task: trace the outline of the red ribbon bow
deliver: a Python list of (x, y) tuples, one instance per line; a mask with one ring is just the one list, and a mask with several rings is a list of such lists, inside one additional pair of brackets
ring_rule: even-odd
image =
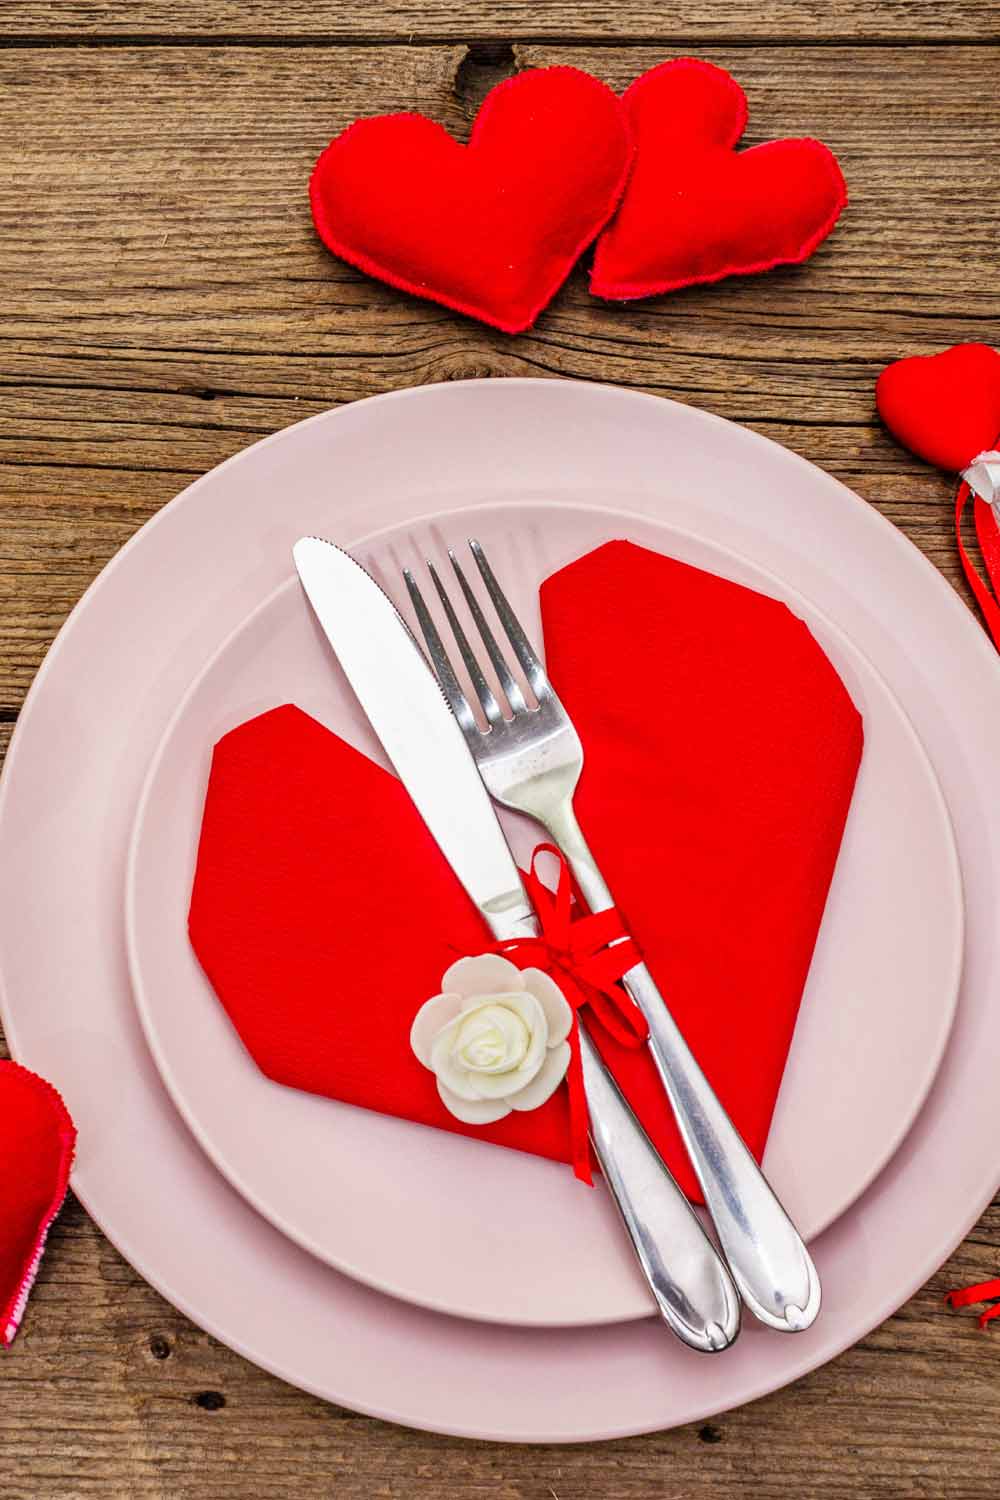
[[(554, 844), (540, 844), (533, 852), (530, 868), (523, 877), (542, 930), (538, 936), (512, 939), (496, 944), (496, 952), (518, 960), (520, 967), (537, 967), (555, 979), (575, 1014), (569, 1040), (572, 1054), (567, 1072), (574, 1174), (580, 1180), (592, 1186), (588, 1130), (588, 1116), (580, 1052), (579, 1013), (586, 1005), (608, 1033), (625, 1046), (636, 1049), (647, 1041), (649, 1025), (617, 981), (642, 958), (615, 908), (573, 918), (573, 885), (566, 861)], [(559, 865), (555, 892), (544, 884), (535, 869), (541, 854), (552, 854)]]

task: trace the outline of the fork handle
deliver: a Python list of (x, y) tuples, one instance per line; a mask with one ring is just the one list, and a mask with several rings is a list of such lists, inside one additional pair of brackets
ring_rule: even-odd
[[(656, 1151), (583, 1027), (578, 1032), (591, 1140), (605, 1180), (664, 1322), (687, 1346), (705, 1353), (719, 1352), (730, 1346), (739, 1335), (741, 1318), (740, 1298), (727, 1268), (686, 1197)], [(529, 906), (519, 911), (510, 907), (485, 914), (489, 926), (498, 940), (537, 934), (540, 926)]]
[[(621, 981), (649, 1024), (649, 1046), (729, 1266), (744, 1301), (759, 1320), (778, 1331), (797, 1332), (810, 1326), (819, 1312), (821, 1294), (818, 1274), (802, 1239), (721, 1104), (682, 1035), (645, 964), (635, 965)], [(557, 815), (546, 820), (546, 829), (565, 857), (592, 912), (613, 906), (613, 899), (567, 800)]]
[(740, 1300), (728, 1271), (687, 1200), (646, 1135), (582, 1026), (579, 1035), (591, 1139), (607, 1186), (616, 1205), (663, 1320), (684, 1343), (703, 1352), (719, 1352), (732, 1345), (740, 1330)]

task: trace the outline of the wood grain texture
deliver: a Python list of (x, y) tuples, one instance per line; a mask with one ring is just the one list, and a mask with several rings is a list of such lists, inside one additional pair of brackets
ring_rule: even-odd
[(471, 0), (458, 6), (451, 0), (392, 0), (374, 5), (363, 0), (286, 0), (280, 7), (266, 0), (151, 0), (140, 5), (118, 0), (24, 0), (5, 19), (5, 30), (18, 36), (99, 37), (218, 37), (284, 39), (289, 37), (370, 38), (397, 44), (428, 37), (464, 40), (538, 38), (633, 38), (667, 40), (688, 44), (716, 39), (886, 40), (996, 40), (1000, 9), (993, 0), (838, 0), (769, 0), (764, 5), (755, 0), (695, 0), (683, 5), (637, 0), (611, 5), (598, 0), (562, 0), (542, 7), (527, 0)]
[[(946, 480), (903, 454), (873, 421), (872, 382), (887, 359), (972, 337), (1000, 343), (1000, 298), (995, 279), (1000, 129), (982, 84), (1000, 69), (996, 4), (692, 0), (690, 7), (430, 0), (428, 5), (191, 0), (135, 4), (24, 0), (0, 18), (0, 123), (0, 752), (46, 647), (82, 591), (133, 530), (197, 474), (263, 435), (335, 404), (416, 383), (488, 374), (539, 374), (611, 381), (695, 403), (756, 428), (836, 473), (905, 530), (958, 587)], [(894, 1318), (837, 1361), (786, 1391), (702, 1425), (627, 1442), (573, 1449), (495, 1447), (414, 1434), (321, 1404), (253, 1368), (189, 1324), (133, 1273), (74, 1202), (58, 1222), (21, 1338), (0, 1363), (0, 1497), (10, 1500), (308, 1497), (525, 1500), (873, 1497), (986, 1500), (1000, 1492), (998, 1341), (940, 1305), (944, 1289), (1000, 1270), (1000, 1204), (995, 1204), (946, 1267)], [(312, 162), (329, 137), (358, 115), (417, 107), (464, 133), (487, 86), (512, 68), (562, 62), (589, 68), (617, 88), (667, 54), (694, 49), (735, 72), (751, 99), (750, 142), (784, 134), (818, 134), (841, 155), (853, 200), (843, 223), (808, 266), (620, 308), (593, 302), (579, 271), (530, 333), (514, 340), (369, 282), (327, 255), (312, 234), (303, 188)]]

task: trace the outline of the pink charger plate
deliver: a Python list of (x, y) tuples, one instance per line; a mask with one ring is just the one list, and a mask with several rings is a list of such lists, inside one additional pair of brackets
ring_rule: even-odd
[[(223, 734), (266, 708), (291, 700), (377, 761), (389, 765), (293, 575), (222, 645), (186, 693), (152, 761), (135, 821), (127, 882), (126, 923), (134, 992), (149, 1045), (171, 1097), (218, 1169), (278, 1228), (325, 1261), (375, 1287), (440, 1312), (523, 1325), (583, 1326), (649, 1316), (656, 1308), (603, 1184), (587, 1192), (563, 1165), (421, 1127), (275, 1084), (257, 1069), (216, 998), (187, 940), (187, 914), (212, 747)], [(916, 735), (885, 683), (842, 632), (779, 580), (723, 548), (649, 519), (595, 508), (509, 504), (464, 509), (380, 532), (354, 550), (406, 614), (400, 567), (446, 557), (471, 531), (480, 539), (530, 634), (541, 640), (538, 584), (559, 566), (619, 535), (782, 599), (807, 623), (834, 664), (865, 721), (863, 760), (767, 1143), (764, 1169), (805, 1240), (811, 1241), (857, 1198), (891, 1156), (921, 1108), (943, 1053), (957, 1000), (963, 941), (962, 892), (953, 834), (938, 783)], [(526, 819), (500, 813), (523, 868), (540, 834)], [(510, 1265), (530, 1266), (530, 1274), (510, 1278)]]
[[(995, 653), (953, 592), (904, 538), (836, 481), (763, 439), (690, 408), (608, 388), (561, 382), (452, 383), (355, 404), (274, 436), (198, 481), (131, 542), (89, 591), (47, 659), (22, 714), (0, 793), (0, 966), (5, 1024), (16, 1055), (62, 1088), (82, 1133), (74, 1186), (94, 1216), (137, 1268), (202, 1326), (271, 1370), (331, 1400), (420, 1427), (505, 1440), (568, 1441), (629, 1434), (693, 1420), (781, 1386), (854, 1342), (910, 1295), (959, 1241), (996, 1188), (1000, 1098), (992, 1074), (992, 997), (1000, 977), (996, 919), (1000, 840), (994, 747), (1000, 740), (1000, 684)], [(509, 1330), (420, 1311), (357, 1285), (305, 1254), (264, 1222), (215, 1173), (168, 1102), (142, 1041), (129, 994), (121, 910), (125, 842), (148, 760), (178, 699), (215, 644), (287, 575), (287, 544), (301, 530), (331, 531), (344, 541), (434, 510), (543, 497), (636, 510), (733, 547), (785, 579), (838, 621), (891, 684), (930, 754), (951, 810), (968, 894), (966, 960), (956, 1026), (923, 1112), (895, 1157), (860, 1201), (814, 1246), (827, 1300), (818, 1325), (793, 1339), (749, 1329), (734, 1350), (710, 1361), (682, 1349), (653, 1321), (589, 1330)]]

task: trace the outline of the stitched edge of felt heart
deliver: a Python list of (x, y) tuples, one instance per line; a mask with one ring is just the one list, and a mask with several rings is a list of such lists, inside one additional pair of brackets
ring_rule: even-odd
[[(321, 240), (330, 251), (359, 270), (406, 293), (436, 303), (512, 335), (528, 330), (564, 283), (583, 252), (592, 244), (614, 215), (624, 193), (634, 158), (634, 145), (622, 103), (604, 82), (581, 69), (559, 65), (543, 69), (531, 69), (502, 81), (489, 91), (476, 116), (467, 145), (473, 147), (504, 94), (539, 76), (584, 79), (612, 96), (618, 105), (624, 146), (624, 163), (619, 178), (610, 192), (605, 208), (587, 228), (571, 253), (554, 257), (552, 277), (526, 315), (512, 320), (499, 318), (494, 311), (423, 285), (388, 267), (363, 250), (343, 242), (332, 223), (322, 196), (322, 179), (335, 154), (354, 133), (370, 123), (369, 119), (356, 121), (328, 144), (315, 163), (309, 182), (309, 196), (314, 223)], [(429, 119), (418, 112), (404, 111), (374, 118), (385, 120)], [(453, 142), (455, 138), (439, 123), (436, 127)]]
[[(875, 400), (879, 416), (896, 441), (927, 462), (951, 472), (960, 472), (982, 451), (994, 445), (1000, 436), (1000, 353), (990, 345), (971, 340), (928, 355), (911, 355), (888, 364), (876, 381)], [(970, 394), (979, 409), (969, 408)], [(946, 379), (948, 371), (955, 371), (951, 383)]]
[[(793, 254), (770, 257), (753, 262), (730, 260), (720, 269), (707, 273), (644, 281), (603, 279), (601, 271), (602, 249), (614, 227), (614, 219), (598, 240), (590, 281), (590, 293), (604, 300), (623, 301), (664, 294), (691, 285), (711, 284), (732, 275), (760, 274), (782, 265), (800, 264), (809, 258), (832, 230), (848, 202), (846, 182), (836, 157), (825, 144), (811, 137), (788, 137), (762, 143), (736, 155), (743, 157), (775, 147), (792, 146), (809, 150), (814, 156), (818, 167), (827, 175), (831, 192), (830, 208), (821, 223), (800, 242)], [(626, 111), (641, 91), (670, 70), (696, 70), (712, 77), (713, 85), (718, 84), (720, 74), (732, 92), (734, 109), (731, 139), (720, 141), (719, 146), (733, 150), (744, 132), (749, 115), (746, 93), (730, 74), (717, 66), (691, 56), (664, 62), (644, 73), (632, 83), (621, 97)], [(641, 156), (642, 142), (633, 126), (637, 153)]]
[[(15, 1077), (17, 1082), (36, 1097), (50, 1114), (55, 1129), (59, 1155), (57, 1171), (51, 1197), (37, 1224), (32, 1242), (21, 1262), (15, 1269), (14, 1283), (0, 1307), (0, 1348), (8, 1348), (16, 1335), (44, 1253), (48, 1232), (65, 1199), (74, 1157), (77, 1135), (75, 1126), (60, 1093), (44, 1078), (12, 1060), (0, 1062), (0, 1085), (4, 1077)], [(5, 1185), (5, 1190), (9, 1192), (12, 1185)], [(0, 1287), (0, 1296), (7, 1290)], [(7, 1070), (17, 1070), (12, 1076)]]

